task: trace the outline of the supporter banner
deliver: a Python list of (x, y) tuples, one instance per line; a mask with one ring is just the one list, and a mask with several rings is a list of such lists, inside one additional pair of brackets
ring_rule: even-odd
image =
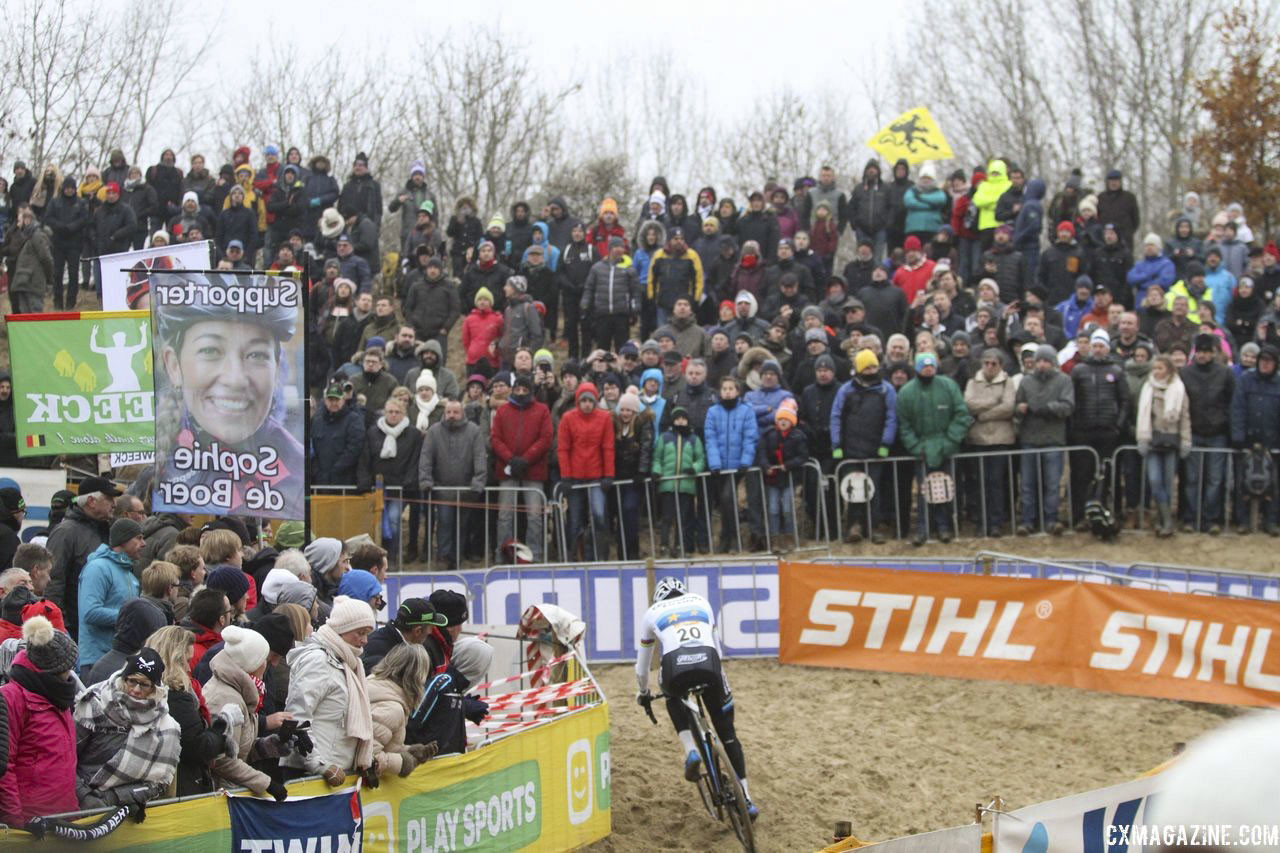
[(927, 107), (918, 107), (908, 110), (891, 121), (868, 140), (867, 145), (891, 163), (903, 158), (912, 164), (933, 160), (951, 159), (953, 152)]
[(304, 518), (304, 432), (303, 309), (301, 287), (297, 279), (260, 273), (214, 272), (164, 272), (151, 276), (152, 317), (155, 336), (157, 473), (153, 501), (155, 511), (222, 514), (239, 513), (277, 519)]
[(260, 799), (251, 795), (229, 796), (227, 800), (231, 830), (231, 850), (265, 853), (279, 849), (292, 850), (361, 851), (362, 847), (363, 820), (359, 788), (347, 791), (278, 803), (274, 800)]
[[(23, 534), (31, 528), (47, 528), (50, 513), (52, 496), (58, 491), (65, 490), (67, 486), (65, 469), (50, 469), (0, 468), (0, 488), (12, 487), (20, 490), (26, 505), (26, 512), (22, 527)], [(22, 535), (23, 541), (29, 541), (29, 535)]]
[[(363, 816), (362, 849), (368, 853), (424, 853), (459, 850), (479, 851), (566, 850), (581, 847), (608, 836), (611, 828), (611, 768), (608, 706), (602, 704), (571, 713), (539, 727), (499, 740), (474, 752), (430, 760), (405, 778), (382, 778), (377, 789), (364, 788), (360, 793)], [(228, 850), (328, 850), (333, 853), (346, 849), (339, 843), (309, 845), (310, 832), (295, 846), (285, 843), (268, 847), (233, 846), (228, 808), (217, 794), (169, 804), (149, 806), (143, 824), (128, 821), (96, 847), (103, 850), (162, 851), (180, 849), (186, 853), (223, 853)], [(290, 798), (328, 795), (331, 791), (322, 780), (288, 785)], [(279, 804), (261, 799), (264, 812)], [(349, 818), (350, 809), (344, 804), (338, 817)]]
[(198, 270), (207, 268), (213, 263), (212, 241), (202, 241), (100, 256), (98, 260), (101, 265), (102, 299), (103, 308), (110, 311), (125, 310), (147, 310), (150, 306), (150, 278), (153, 271), (191, 269)]
[(1063, 685), (1126, 694), (1219, 703), (1267, 706), (1280, 704), (1280, 638), (1273, 642), (1273, 627), (1280, 618), (1280, 604), (1162, 592), (1080, 582), (934, 574), (925, 585), (912, 573), (842, 566), (782, 562), (780, 566), (781, 638), (780, 660), (790, 663)]
[(1159, 775), (1033, 805), (1003, 814), (996, 813), (994, 820), (994, 853), (1089, 853), (1126, 850), (1130, 853), (1158, 849), (1155, 845), (1147, 847), (1135, 842), (1144, 823), (1145, 808), (1162, 783)]
[[(472, 571), (389, 575), (386, 582), (387, 612), (393, 612), (403, 598), (428, 595), (436, 588), (449, 588), (471, 597), (471, 621), (498, 624), (516, 624), (527, 605), (552, 602), (580, 616), (587, 625), (584, 654), (590, 662), (634, 661), (642, 618), (650, 603), (647, 573), (641, 564), (605, 564), (581, 568), (573, 567), (502, 569)], [(751, 564), (657, 565), (654, 577), (671, 574), (685, 579), (690, 589), (706, 598), (715, 610), (723, 651), (726, 656), (776, 656), (778, 649), (778, 577), (775, 563)]]
[(146, 312), (115, 311), (9, 315), (7, 319), (13, 378), (17, 452), (20, 457), (152, 450), (155, 439), (155, 422), (150, 329)]

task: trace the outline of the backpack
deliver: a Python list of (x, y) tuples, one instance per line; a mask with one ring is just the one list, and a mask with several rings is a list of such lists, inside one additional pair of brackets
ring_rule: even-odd
[(1252, 498), (1261, 498), (1267, 496), (1271, 489), (1275, 473), (1275, 465), (1268, 451), (1261, 444), (1256, 444), (1246, 452), (1243, 466), (1242, 481), (1246, 495)]
[(1083, 509), (1084, 517), (1092, 534), (1098, 539), (1105, 542), (1112, 542), (1117, 538), (1120, 530), (1112, 512), (1102, 500), (1105, 487), (1105, 479), (1103, 473), (1099, 472), (1092, 482), (1090, 489), (1090, 497)]
[(964, 212), (963, 217), (963, 224), (964, 228), (970, 231), (974, 231), (978, 230), (980, 211), (974, 203), (972, 193), (969, 194), (969, 203)]

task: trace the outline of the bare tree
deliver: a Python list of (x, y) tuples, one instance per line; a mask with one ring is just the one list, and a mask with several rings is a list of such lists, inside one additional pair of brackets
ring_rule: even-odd
[(757, 99), (747, 115), (729, 129), (723, 143), (730, 181), (735, 190), (742, 191), (758, 188), (762, 182), (811, 173), (821, 164), (831, 164), (839, 173), (848, 174), (852, 171), (858, 148), (845, 104), (827, 95), (811, 101), (788, 87), (779, 92)]
[(403, 123), (410, 148), (423, 154), (429, 167), (429, 178), (445, 201), (466, 194), (476, 199), (482, 211), (489, 213), (504, 210), (511, 202), (535, 191), (542, 178), (549, 174), (563, 143), (563, 125), (559, 110), (579, 87), (576, 83), (557, 90), (544, 90), (537, 82), (525, 55), (492, 30), (433, 39), (440, 47), (430, 61), (410, 71), (403, 95)]
[(1012, 157), (1027, 172), (1054, 182), (1078, 166), (1092, 170), (1096, 178), (1111, 168), (1122, 168), (1149, 221), (1158, 220), (1190, 177), (1189, 140), (1197, 119), (1193, 82), (1205, 66), (1209, 23), (1222, 12), (1223, 0), (1072, 0), (1065, 4), (1051, 0), (930, 0), (921, 12), (925, 21), (947, 20), (948, 37), (922, 40), (898, 68), (899, 98), (929, 105), (959, 157), (972, 163), (996, 156)]
[[(269, 143), (297, 146), (305, 158), (323, 154), (330, 159), (336, 177), (362, 150), (369, 156), (371, 169), (377, 174), (404, 156), (406, 127), (398, 117), (399, 87), (374, 56), (341, 64), (306, 58), (295, 44), (285, 49), (251, 57), (247, 74), (255, 85), (253, 98), (243, 98), (239, 87), (231, 87), (214, 114), (216, 152), (229, 160), (231, 152), (241, 144), (256, 148)], [(320, 53), (330, 57), (339, 50), (336, 43)], [(342, 47), (350, 57), (349, 44)], [(196, 103), (194, 109), (208, 109)]]
[(585, 222), (591, 223), (601, 200), (612, 197), (623, 211), (639, 205), (639, 186), (625, 155), (598, 157), (561, 165), (543, 184), (542, 195), (546, 198), (562, 196), (572, 210)]

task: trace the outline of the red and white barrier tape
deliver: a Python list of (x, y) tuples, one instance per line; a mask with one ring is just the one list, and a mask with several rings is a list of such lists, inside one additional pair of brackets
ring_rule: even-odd
[(546, 673), (553, 666), (574, 657), (573, 653), (569, 652), (553, 659), (546, 664), (535, 669), (529, 670), (510, 676), (494, 680), (471, 687), (468, 693), (476, 693), (501, 684), (517, 682)]
[(593, 683), (586, 679), (581, 679), (576, 681), (539, 687), (493, 697), (486, 700), (490, 711), (503, 710), (531, 705), (536, 705), (596, 692), (597, 689)]

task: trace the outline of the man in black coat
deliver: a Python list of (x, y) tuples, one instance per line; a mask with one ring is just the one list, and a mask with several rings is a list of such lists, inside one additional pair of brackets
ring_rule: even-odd
[(402, 644), (423, 645), (431, 635), (433, 628), (443, 628), (447, 626), (447, 618), (436, 610), (429, 600), (421, 598), (409, 598), (400, 603), (393, 621), (371, 633), (361, 657), (367, 675), (393, 648)]
[(346, 405), (342, 383), (333, 383), (326, 389), (323, 409), (314, 416), (311, 429), (312, 456), (314, 468), (314, 485), (355, 485), (357, 475), (357, 467), (365, 432), (365, 417), (356, 407)]
[(1103, 224), (1114, 224), (1121, 243), (1131, 252), (1133, 248), (1133, 238), (1140, 224), (1140, 213), (1138, 203), (1133, 193), (1122, 188), (1122, 172), (1118, 169), (1111, 169), (1106, 176), (1106, 189), (1098, 195), (1097, 208), (1097, 220)]

